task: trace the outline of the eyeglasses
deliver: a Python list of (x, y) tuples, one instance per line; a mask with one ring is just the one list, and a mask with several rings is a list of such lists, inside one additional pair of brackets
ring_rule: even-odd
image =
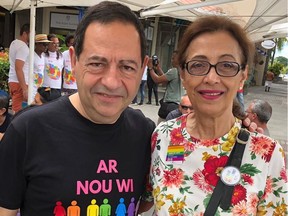
[(187, 109), (193, 110), (193, 107), (191, 106), (180, 105), (183, 110), (189, 110)]
[(245, 65), (241, 65), (241, 66), (236, 62), (231, 62), (227, 61), (219, 62), (214, 65), (213, 65), (206, 61), (199, 61), (193, 60), (185, 63), (184, 66), (188, 72), (190, 74), (196, 76), (202, 76), (207, 75), (210, 71), (212, 67), (214, 67), (217, 74), (222, 77), (233, 77), (237, 75), (239, 71), (244, 69), (245, 67)]

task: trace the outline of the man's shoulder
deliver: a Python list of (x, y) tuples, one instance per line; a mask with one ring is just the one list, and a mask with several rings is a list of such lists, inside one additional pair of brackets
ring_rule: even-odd
[(134, 109), (130, 107), (129, 107), (125, 109), (124, 114), (126, 119), (133, 124), (142, 125), (144, 127), (150, 126), (151, 127), (154, 129), (156, 127), (154, 122), (149, 118), (146, 117), (140, 109)]
[(64, 96), (52, 101), (39, 106), (35, 105), (30, 106), (22, 110), (18, 113), (14, 115), (13, 120), (24, 121), (31, 120), (39, 118), (43, 119), (47, 119), (54, 118), (54, 117), (59, 118), (59, 114), (64, 115), (62, 116), (63, 118), (65, 113), (69, 112), (68, 105), (67, 107), (67, 102), (69, 99), (65, 96)]

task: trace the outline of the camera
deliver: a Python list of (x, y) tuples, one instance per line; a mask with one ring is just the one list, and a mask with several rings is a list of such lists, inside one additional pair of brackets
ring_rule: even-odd
[(153, 66), (157, 66), (159, 62), (158, 61), (158, 56), (157, 55), (153, 55), (152, 58), (152, 62)]

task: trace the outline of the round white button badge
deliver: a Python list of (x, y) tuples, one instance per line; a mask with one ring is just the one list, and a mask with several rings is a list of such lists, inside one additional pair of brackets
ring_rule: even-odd
[(239, 169), (233, 166), (227, 166), (226, 168), (225, 166), (221, 173), (220, 177), (223, 183), (229, 186), (233, 186), (239, 183), (241, 178), (241, 174)]

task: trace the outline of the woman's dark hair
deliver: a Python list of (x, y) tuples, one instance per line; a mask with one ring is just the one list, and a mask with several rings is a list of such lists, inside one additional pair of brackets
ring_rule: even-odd
[[(58, 38), (56, 34), (48, 34), (47, 37), (47, 39), (51, 41), (51, 39), (56, 38)], [(56, 59), (58, 60), (61, 55), (62, 57), (62, 53), (58, 50), (56, 52), (57, 56)], [(48, 49), (44, 52), (45, 54), (45, 55), (49, 57), (49, 53)]]
[(221, 31), (228, 32), (238, 43), (240, 47), (242, 52), (241, 61), (241, 65), (246, 65), (251, 63), (253, 59), (254, 53), (254, 45), (248, 37), (244, 29), (239, 25), (227, 17), (219, 16), (206, 16), (198, 19), (187, 27), (181, 40), (179, 44), (178, 52), (179, 50), (178, 58), (180, 67), (184, 70), (184, 66), (187, 56), (187, 49), (190, 43), (197, 37), (202, 34), (207, 33), (219, 32)]
[(83, 49), (83, 45), (85, 38), (85, 33), (87, 28), (91, 23), (96, 22), (103, 24), (108, 24), (117, 21), (125, 23), (132, 24), (136, 29), (139, 35), (140, 39), (141, 52), (141, 56), (142, 64), (146, 54), (146, 40), (142, 24), (138, 18), (130, 9), (131, 8), (116, 2), (104, 1), (88, 9), (86, 14), (78, 25), (77, 29), (75, 33), (75, 50), (76, 56), (78, 59)]

